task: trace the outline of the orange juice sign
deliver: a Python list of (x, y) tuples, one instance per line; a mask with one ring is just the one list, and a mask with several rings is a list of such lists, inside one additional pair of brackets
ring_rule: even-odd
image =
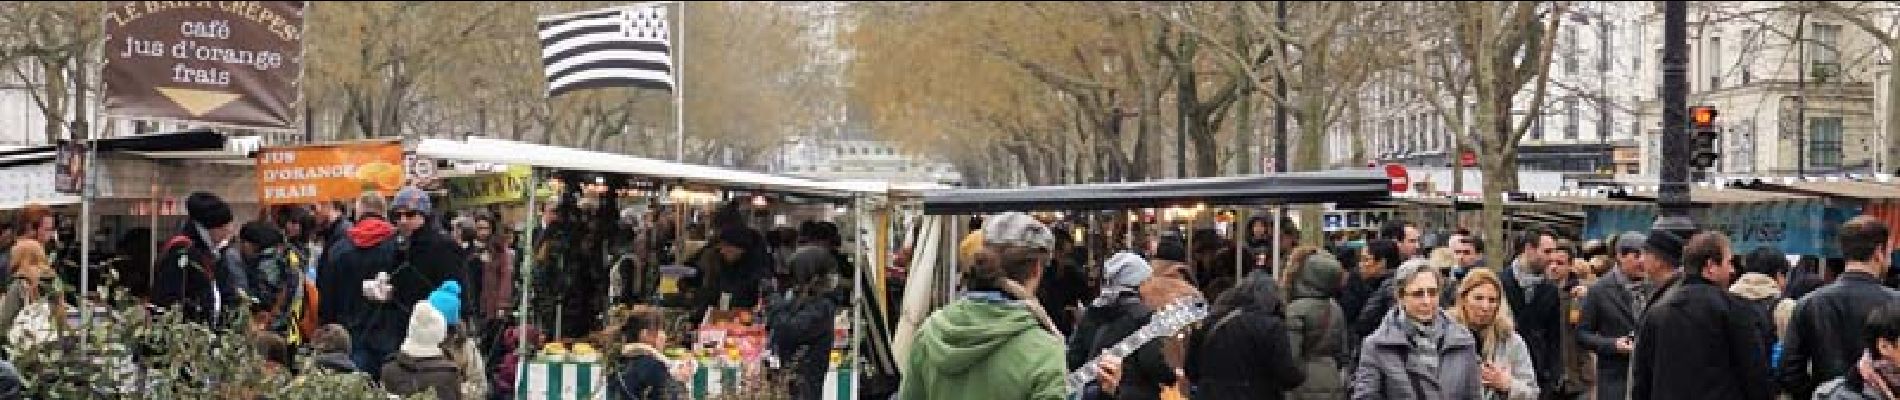
[(324, 201), (353, 199), (367, 190), (377, 190), (387, 195), (399, 190), (404, 181), (403, 162), (403, 148), (398, 142), (366, 144), (263, 149), (258, 153), (259, 185), (261, 203), (269, 205), (314, 203)]

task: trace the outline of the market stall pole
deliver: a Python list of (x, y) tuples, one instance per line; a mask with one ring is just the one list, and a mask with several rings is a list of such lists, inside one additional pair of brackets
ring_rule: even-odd
[[(79, 301), (82, 323), (80, 348), (83, 352), (89, 349), (93, 310), (90, 297), (91, 241), (92, 200), (95, 195), (94, 180), (82, 178), (81, 193), (81, 211), (78, 238), (80, 245), (80, 285), (82, 292)], [(85, 146), (85, 151), (83, 164), (87, 169), (95, 165), (96, 146)]]
[(528, 250), (522, 258), (522, 265), (518, 273), (521, 277), (520, 289), (521, 293), (517, 311), (517, 333), (518, 341), (516, 351), (531, 355), (534, 350), (529, 348), (529, 335), (525, 334), (530, 321), (528, 300), (531, 296), (533, 271), (535, 267), (534, 246), (534, 234), (541, 217), (536, 207), (536, 199), (542, 173), (537, 167), (530, 170), (526, 188), (524, 192), (526, 207), (529, 213), (524, 219), (523, 235), (521, 247)]

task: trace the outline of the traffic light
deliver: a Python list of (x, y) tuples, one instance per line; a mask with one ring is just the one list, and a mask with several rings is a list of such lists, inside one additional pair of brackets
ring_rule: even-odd
[(1690, 164), (1695, 168), (1704, 170), (1714, 168), (1719, 158), (1717, 144), (1720, 134), (1716, 124), (1717, 110), (1712, 106), (1693, 106), (1689, 109), (1693, 150)]

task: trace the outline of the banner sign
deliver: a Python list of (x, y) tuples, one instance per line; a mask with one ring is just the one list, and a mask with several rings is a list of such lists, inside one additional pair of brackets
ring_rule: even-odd
[(530, 174), (532, 168), (525, 166), (510, 166), (505, 173), (443, 179), (451, 202), (457, 206), (480, 206), (498, 203), (518, 202), (524, 200)]
[(1347, 230), (1378, 229), (1387, 221), (1391, 219), (1392, 211), (1382, 210), (1337, 210), (1335, 211), (1326, 211), (1322, 218), (1322, 230), (1327, 232)]
[(395, 193), (405, 183), (403, 147), (400, 143), (376, 143), (263, 149), (258, 154), (259, 200), (264, 205), (306, 204), (324, 201), (353, 199), (365, 191), (376, 190), (387, 196)]
[(87, 168), (85, 164), (86, 158), (86, 146), (81, 143), (68, 141), (58, 144), (56, 148), (55, 165), (55, 191), (61, 194), (81, 195), (84, 189)]
[(103, 76), (106, 87), (104, 106), (111, 115), (132, 118), (177, 119), (262, 128), (295, 129), (294, 112), (301, 69), (305, 1), (108, 1), (105, 18), (106, 60)]

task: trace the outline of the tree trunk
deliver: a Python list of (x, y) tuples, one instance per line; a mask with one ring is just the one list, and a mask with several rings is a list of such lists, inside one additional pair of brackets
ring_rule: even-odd
[(1506, 265), (1512, 249), (1508, 246), (1504, 226), (1504, 214), (1503, 193), (1512, 190), (1503, 179), (1490, 179), (1515, 169), (1515, 162), (1506, 162), (1506, 157), (1485, 154), (1480, 163), (1487, 179), (1483, 181), (1483, 199), (1484, 205), (1481, 218), (1481, 229), (1484, 242), (1492, 244), (1484, 249), (1486, 265), (1496, 271), (1501, 271)]

